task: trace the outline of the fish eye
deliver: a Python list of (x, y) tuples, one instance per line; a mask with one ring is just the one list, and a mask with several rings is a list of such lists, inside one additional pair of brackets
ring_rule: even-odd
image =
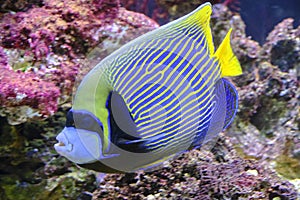
[(99, 134), (103, 132), (103, 127), (101, 122), (91, 113), (87, 111), (78, 111), (70, 110), (67, 115), (66, 126), (67, 127), (73, 127), (78, 129), (82, 129), (90, 131), (99, 133)]
[[(77, 128), (93, 131), (97, 129), (97, 126), (99, 126), (98, 122), (93, 118), (95, 117), (93, 117), (88, 114), (84, 114), (79, 116), (81, 117), (79, 118), (76, 117), (76, 127), (79, 127)], [(78, 122), (78, 126), (77, 124)]]
[(75, 125), (73, 115), (73, 111), (71, 110), (69, 111), (68, 112), (66, 118), (66, 122), (65, 126), (68, 127), (75, 127)]

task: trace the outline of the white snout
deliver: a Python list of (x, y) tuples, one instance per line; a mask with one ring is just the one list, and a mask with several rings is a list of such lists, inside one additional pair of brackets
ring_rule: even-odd
[(55, 150), (61, 155), (65, 157), (71, 161), (80, 164), (89, 163), (99, 159), (102, 153), (101, 148), (102, 146), (101, 139), (97, 133), (72, 127), (65, 127), (58, 135), (56, 138), (59, 142), (54, 145)]

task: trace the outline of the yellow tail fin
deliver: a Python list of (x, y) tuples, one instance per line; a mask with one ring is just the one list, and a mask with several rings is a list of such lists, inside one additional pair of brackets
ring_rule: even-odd
[(219, 60), (221, 69), (221, 75), (222, 77), (229, 76), (236, 76), (242, 74), (242, 70), (239, 62), (237, 58), (234, 54), (230, 44), (230, 37), (232, 30), (233, 29), (230, 29), (225, 37), (223, 41), (215, 53), (214, 56)]

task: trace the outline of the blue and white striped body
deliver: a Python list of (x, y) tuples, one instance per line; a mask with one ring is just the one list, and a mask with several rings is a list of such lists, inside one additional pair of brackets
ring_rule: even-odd
[[(190, 14), (157, 29), (138, 38), (127, 44), (107, 57), (85, 76), (77, 91), (72, 108), (72, 123), (66, 122), (71, 126), (66, 125), (66, 130), (61, 133), (57, 140), (65, 140), (72, 135), (75, 126), (78, 133), (73, 134), (79, 138), (81, 150), (84, 142), (87, 149), (83, 157), (79, 155), (70, 155), (64, 152), (60, 153), (84, 167), (100, 171), (109, 171), (113, 168), (117, 171), (132, 171), (152, 167), (173, 156), (191, 148), (196, 147), (211, 139), (229, 125), (235, 114), (237, 107), (237, 94), (233, 86), (223, 76), (241, 74), (240, 67), (230, 47), (230, 32), (215, 53), (209, 23), (211, 11), (211, 5), (206, 3)], [(86, 138), (95, 138), (87, 140)]]

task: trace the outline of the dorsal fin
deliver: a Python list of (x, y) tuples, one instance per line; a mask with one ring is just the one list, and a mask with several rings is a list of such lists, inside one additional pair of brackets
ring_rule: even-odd
[(217, 50), (214, 55), (219, 62), (220, 63), (221, 71), (221, 75), (222, 77), (229, 76), (236, 76), (242, 74), (242, 70), (239, 62), (237, 58), (234, 54), (230, 44), (230, 37), (232, 30), (233, 29), (230, 29), (222, 42)]
[(156, 38), (159, 35), (167, 35), (175, 29), (173, 28), (184, 28), (195, 27), (196, 24), (197, 26), (197, 30), (195, 34), (203, 33), (206, 43), (206, 47), (208, 50), (211, 57), (214, 53), (214, 47), (210, 26), (210, 20), (212, 11), (212, 7), (210, 3), (208, 2), (203, 4), (196, 9), (190, 13), (182, 17), (164, 25), (143, 35), (128, 43), (116, 51), (108, 57), (105, 59), (108, 59), (118, 53), (132, 46), (137, 44), (141, 44), (143, 42), (148, 41), (152, 38)]
[(200, 6), (195, 10), (189, 14), (187, 16), (186, 20), (185, 20), (181, 23), (185, 23), (191, 26), (195, 24), (197, 24), (201, 30), (204, 34), (207, 42), (207, 47), (211, 56), (214, 52), (214, 46), (211, 32), (210, 25), (210, 20), (212, 11), (211, 4), (208, 2)]

